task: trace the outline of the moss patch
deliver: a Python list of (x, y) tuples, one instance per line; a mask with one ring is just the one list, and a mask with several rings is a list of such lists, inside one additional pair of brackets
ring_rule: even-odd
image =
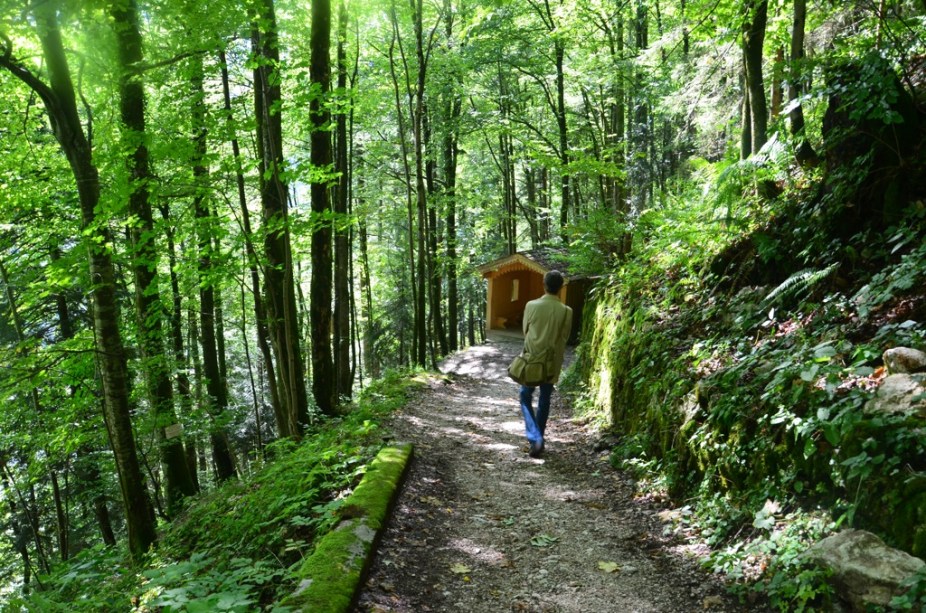
[(321, 539), (312, 555), (307, 558), (298, 572), (299, 583), (297, 589), (282, 604), (313, 613), (341, 613), (350, 610), (370, 562), (375, 544), (380, 536), (407, 469), (412, 453), (412, 445), (404, 444), (383, 449), (371, 464), (362, 481), (340, 509), (342, 520), (336, 528)]

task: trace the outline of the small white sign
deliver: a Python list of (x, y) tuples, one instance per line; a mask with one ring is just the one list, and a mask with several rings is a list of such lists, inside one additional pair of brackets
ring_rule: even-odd
[(170, 439), (175, 438), (181, 436), (183, 429), (183, 425), (178, 423), (165, 427), (164, 431), (165, 435), (165, 439)]

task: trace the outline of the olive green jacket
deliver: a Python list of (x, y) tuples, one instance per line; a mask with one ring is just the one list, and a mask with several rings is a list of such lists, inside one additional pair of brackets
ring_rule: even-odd
[(526, 304), (523, 320), (523, 329), (525, 336), (524, 352), (534, 355), (538, 355), (545, 351), (552, 351), (552, 356), (549, 383), (556, 383), (559, 378), (565, 354), (565, 346), (571, 330), (572, 322), (572, 309), (561, 302), (557, 296), (549, 294), (545, 294), (540, 298), (530, 301)]

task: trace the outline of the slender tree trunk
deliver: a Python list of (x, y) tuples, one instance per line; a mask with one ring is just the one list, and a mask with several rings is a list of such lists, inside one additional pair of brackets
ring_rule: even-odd
[[(327, 180), (315, 180), (311, 185), (312, 212), (315, 220), (311, 243), (312, 265), (312, 281), (310, 294), (311, 308), (311, 320), (313, 391), (316, 403), (323, 414), (333, 415), (337, 407), (337, 389), (330, 334), (332, 319), (332, 229), (326, 218), (331, 210)], [(329, 54), (331, 22), (330, 0), (313, 0), (312, 6), (311, 51), (311, 82), (318, 87), (318, 94), (311, 99), (310, 110), (312, 123), (311, 144), (311, 160), (314, 168), (327, 169), (332, 165), (332, 148), (328, 125), (331, 116), (327, 106), (331, 75)]]
[(163, 467), (168, 516), (176, 516), (183, 497), (195, 495), (196, 491), (185, 460), (182, 439), (178, 436), (168, 437), (168, 429), (176, 424), (172, 387), (161, 322), (163, 318), (157, 277), (158, 255), (148, 185), (150, 179), (149, 156), (145, 140), (145, 95), (142, 82), (136, 70), (143, 58), (141, 37), (138, 27), (138, 16), (135, 0), (113, 6), (111, 12), (118, 44), (120, 68), (120, 107), (126, 145), (130, 154), (127, 162), (130, 179), (129, 212), (137, 221), (128, 228), (133, 254), (133, 273), (135, 285), (135, 303), (139, 334), (139, 347), (147, 378), (149, 400), (154, 410), (160, 459)]
[[(294, 266), (288, 224), (288, 191), (282, 176), (285, 164), (282, 148), (282, 125), (281, 116), (282, 94), (279, 79), (275, 73), (279, 64), (279, 49), (273, 0), (260, 0), (260, 12), (254, 32), (254, 52), (260, 63), (255, 69), (255, 105), (258, 133), (259, 166), (264, 229), (264, 245), (267, 261), (265, 269), (265, 287), (267, 294), (267, 318), (270, 335), (275, 351), (280, 394), (286, 421), (281, 430), (293, 437), (301, 437), (303, 428), (308, 421), (308, 409), (295, 294)], [(316, 381), (320, 375), (330, 385), (330, 370), (318, 370), (313, 355), (313, 373)], [(332, 407), (316, 394), (316, 402), (323, 411)], [(313, 353), (320, 350), (313, 325)], [(317, 26), (314, 16), (317, 3), (313, 3), (313, 31)], [(327, 348), (330, 362), (330, 340), (321, 344)], [(313, 190), (313, 210), (316, 205), (316, 195)], [(330, 303), (320, 316), (330, 312)], [(313, 303), (313, 310), (322, 307)], [(330, 271), (328, 292), (330, 298)]]
[[(351, 344), (350, 315), (351, 289), (349, 269), (350, 259), (350, 229), (346, 223), (349, 204), (348, 200), (350, 179), (348, 160), (349, 145), (347, 125), (348, 115), (343, 109), (336, 117), (336, 143), (335, 170), (339, 173), (334, 210), (337, 222), (334, 239), (335, 244), (334, 307), (334, 362), (337, 386), (336, 393), (338, 399), (350, 399), (353, 385), (353, 373), (350, 362)], [(350, 95), (347, 89), (347, 75), (348, 69), (345, 50), (348, 17), (345, 2), (341, 0), (339, 7), (338, 24), (337, 59), (338, 79), (337, 83), (339, 95), (349, 100)]]
[(373, 380), (379, 376), (379, 367), (374, 348), (374, 330), (372, 292), (370, 280), (370, 267), (368, 253), (368, 236), (366, 218), (361, 218), (358, 229), (360, 248), (360, 281), (362, 298), (361, 307), (361, 316), (364, 321), (363, 346), (364, 369)]
[[(414, 208), (414, 191), (412, 187), (411, 171), (408, 159), (408, 147), (404, 113), (402, 109), (400, 90), (395, 67), (395, 49), (397, 42), (401, 46), (400, 34), (395, 4), (395, 0), (391, 0), (390, 15), (392, 26), (392, 33), (388, 54), (395, 98), (397, 120), (406, 190), (406, 204), (408, 235), (408, 269), (413, 305), (417, 305), (419, 289), (417, 283), (415, 261)], [(418, 329), (419, 310), (414, 307), (414, 330)], [(417, 338), (413, 336), (413, 354), (418, 355), (416, 346)], [(404, 347), (404, 343), (400, 343), (400, 347)], [(406, 66), (406, 78), (408, 73)], [(404, 362), (400, 357), (400, 363)], [(404, 59), (404, 50), (402, 54)]]
[[(459, 350), (459, 310), (459, 294), (457, 276), (457, 197), (456, 186), (458, 151), (458, 124), (462, 108), (461, 98), (455, 90), (447, 95), (445, 103), (445, 114), (447, 125), (445, 125), (443, 148), (443, 168), (446, 211), (446, 240), (448, 297), (448, 348), (451, 353)], [(452, 33), (452, 23), (448, 18), (447, 32), (448, 40)], [(453, 85), (459, 86), (458, 82)]]
[(417, 77), (414, 92), (414, 104), (412, 112), (412, 126), (415, 163), (415, 187), (418, 231), (417, 236), (418, 257), (416, 262), (417, 276), (421, 284), (419, 288), (415, 305), (416, 313), (415, 324), (417, 344), (416, 343), (415, 364), (422, 367), (426, 366), (427, 352), (426, 297), (425, 288), (426, 270), (425, 259), (427, 198), (424, 177), (423, 124), (424, 108), (424, 95), (426, 80), (426, 64), (424, 50), (422, 15), (422, 0), (409, 0), (411, 8), (416, 41)]
[(288, 423), (281, 403), (267, 325), (264, 305), (262, 297), (257, 253), (254, 244), (249, 212), (245, 190), (245, 182), (238, 139), (235, 133), (231, 102), (229, 79), (225, 53), (223, 49), (219, 54), (222, 76), (224, 107), (226, 114), (226, 123), (235, 163), (236, 182), (243, 235), (250, 274), (255, 316), (255, 325), (258, 344), (267, 374), (268, 390), (280, 437), (287, 435), (283, 430), (284, 424)]
[[(430, 284), (430, 303), (429, 307), (433, 323), (433, 340), (437, 347), (437, 352), (442, 356), (447, 355), (448, 349), (448, 344), (442, 308), (442, 284), (443, 276), (438, 251), (438, 245), (440, 232), (437, 213), (437, 207), (434, 197), (436, 192), (435, 181), (436, 160), (431, 155), (426, 160), (425, 171), (428, 199), (428, 264)], [(427, 106), (425, 110), (424, 139), (425, 151), (430, 151), (432, 146), (431, 122)]]
[(768, 4), (767, 0), (754, 0), (745, 5), (748, 12), (747, 19), (743, 28), (743, 50), (746, 78), (746, 84), (749, 95), (749, 107), (752, 119), (751, 134), (752, 138), (751, 147), (752, 153), (758, 153), (765, 144), (767, 139), (767, 131), (768, 113), (763, 78), (762, 63), (765, 33), (766, 29)]
[(742, 128), (740, 142), (740, 159), (744, 160), (751, 156), (753, 152), (752, 145), (752, 128), (753, 124), (749, 90), (745, 86), (746, 78), (744, 69), (742, 80), (743, 86), (743, 96), (741, 106), (741, 124)]
[(796, 152), (796, 161), (803, 166), (811, 166), (818, 163), (818, 156), (805, 135), (805, 122), (802, 103), (798, 101), (802, 95), (803, 83), (804, 41), (806, 18), (806, 0), (794, 0), (794, 12), (792, 30), (790, 54), (788, 99), (792, 107), (789, 115), (791, 136), (797, 141)]
[(97, 354), (103, 385), (105, 417), (118, 473), (124, 506), (130, 552), (137, 560), (157, 539), (148, 496), (141, 472), (131, 425), (128, 380), (124, 349), (118, 323), (118, 308), (115, 289), (115, 269), (108, 249), (112, 242), (107, 226), (96, 222), (96, 208), (99, 202), (100, 186), (98, 171), (92, 160), (91, 149), (79, 119), (73, 85), (57, 21), (57, 2), (49, 1), (32, 5), (49, 79), (48, 86), (8, 55), (0, 56), (0, 64), (32, 89), (42, 100), (50, 118), (53, 131), (69, 163), (76, 182), (82, 217), (82, 229), (88, 249), (90, 278), (94, 280), (92, 292)]
[(554, 48), (556, 67), (557, 122), (561, 163), (561, 195), (560, 228), (561, 236), (564, 232), (569, 218), (570, 188), (570, 176), (569, 172), (570, 154), (568, 146), (568, 132), (565, 103), (564, 64), (565, 48), (561, 38), (557, 37), (554, 43)]
[[(187, 361), (184, 347), (182, 323), (182, 298), (179, 286), (179, 276), (177, 272), (176, 246), (174, 236), (174, 230), (171, 224), (169, 207), (165, 204), (159, 207), (164, 222), (169, 264), (169, 270), (172, 298), (172, 307), (170, 315), (170, 324), (180, 410), (180, 414), (187, 416), (191, 415), (193, 407), (190, 382), (187, 372)], [(184, 460), (187, 465), (194, 487), (199, 490), (198, 474), (195, 465), (190, 463), (188, 450), (184, 451)], [(187, 445), (193, 444), (192, 440), (188, 440)]]
[(59, 556), (62, 561), (67, 561), (69, 557), (69, 524), (62, 496), (61, 490), (56, 472), (53, 469), (50, 473), (56, 517), (56, 529), (58, 544)]
[(257, 386), (255, 379), (253, 365), (250, 350), (250, 340), (247, 333), (247, 294), (245, 282), (243, 278), (240, 285), (241, 299), (241, 310), (240, 329), (251, 391), (257, 442), (257, 453), (260, 458), (264, 457), (263, 449), (264, 445), (263, 440), (261, 410), (262, 398)]
[[(207, 392), (206, 407), (213, 420), (221, 424), (228, 407), (227, 389), (221, 366), (220, 349), (217, 342), (213, 235), (216, 223), (208, 202), (208, 169), (205, 164), (207, 149), (206, 139), (207, 135), (202, 60), (201, 56), (195, 56), (192, 81), (193, 105), (191, 116), (193, 132), (193, 172), (195, 187), (193, 202), (199, 254), (198, 260), (201, 332), (203, 364)], [(223, 427), (214, 423), (209, 431), (216, 474), (220, 482), (236, 477), (234, 462)]]
[(773, 65), (772, 80), (770, 92), (770, 107), (769, 111), (770, 117), (773, 121), (779, 117), (782, 108), (784, 95), (783, 89), (784, 47), (778, 47), (776, 50), (775, 60)]
[(6, 465), (4, 457), (0, 455), (0, 491), (9, 506), (9, 517), (7, 521), (12, 538), (13, 549), (21, 556), (23, 563), (23, 593), (29, 593), (33, 571), (28, 545), (28, 537), (26, 529), (22, 526), (14, 492), (12, 491), (15, 487)]

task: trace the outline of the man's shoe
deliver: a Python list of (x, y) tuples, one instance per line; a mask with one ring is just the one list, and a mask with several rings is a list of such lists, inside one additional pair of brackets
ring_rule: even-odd
[(532, 458), (539, 458), (542, 452), (543, 448), (543, 444), (535, 444), (534, 442), (530, 442), (530, 449), (528, 455)]

